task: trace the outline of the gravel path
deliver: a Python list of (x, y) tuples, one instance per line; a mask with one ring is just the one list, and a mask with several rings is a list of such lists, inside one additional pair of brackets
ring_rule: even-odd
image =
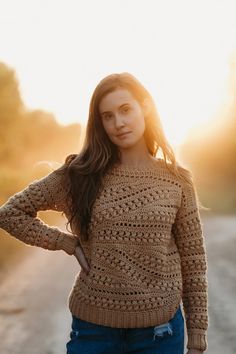
[(210, 319), (208, 336), (209, 348), (207, 354), (236, 354), (236, 338), (235, 334), (236, 330), (236, 216), (212, 216), (203, 218), (203, 229), (206, 236), (206, 240), (208, 259), (208, 272), (209, 294), (209, 309)]
[(71, 320), (71, 316), (67, 304), (67, 297), (75, 276), (80, 267), (75, 257), (71, 257), (62, 251), (57, 251), (53, 252), (34, 247), (31, 247), (30, 253), (24, 261), (12, 270), (12, 275), (3, 281), (0, 287), (0, 354), (61, 354), (66, 352), (65, 348), (65, 344), (69, 339), (69, 335)]

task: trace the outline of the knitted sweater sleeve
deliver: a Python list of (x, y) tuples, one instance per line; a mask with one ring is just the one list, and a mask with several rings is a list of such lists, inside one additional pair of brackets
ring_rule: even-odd
[(37, 217), (37, 212), (40, 211), (47, 210), (64, 211), (64, 206), (65, 202), (64, 197), (64, 190), (61, 183), (61, 177), (54, 171), (46, 176), (38, 180), (33, 181), (24, 189), (10, 197), (0, 208), (0, 227), (6, 231), (12, 236), (27, 244), (44, 248), (50, 250), (64, 250), (67, 254), (72, 255), (78, 242), (78, 238), (71, 234), (62, 231), (58, 228), (49, 226)]
[(181, 205), (178, 211), (173, 228), (174, 233), (181, 260), (181, 267), (183, 282), (183, 292), (182, 297), (185, 315), (188, 337), (187, 348), (199, 349), (203, 351), (207, 349), (207, 339), (206, 334), (208, 326), (208, 284), (206, 272), (207, 272), (207, 261), (205, 241), (203, 236), (202, 225), (199, 212), (196, 192), (192, 185), (188, 185), (185, 182), (182, 189)]

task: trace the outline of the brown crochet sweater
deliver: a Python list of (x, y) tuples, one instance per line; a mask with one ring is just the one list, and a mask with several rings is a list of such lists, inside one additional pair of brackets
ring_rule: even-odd
[[(165, 166), (161, 159), (157, 159), (149, 169), (133, 168), (129, 166), (116, 166), (104, 176), (104, 184), (94, 204), (89, 230), (90, 238), (88, 242), (79, 240), (92, 270), (87, 276), (83, 270), (79, 271), (68, 298), (70, 312), (84, 320), (107, 326), (125, 328), (154, 326), (166, 322), (172, 318), (182, 299), (183, 303), (188, 334), (187, 347), (204, 350), (207, 348), (206, 332), (208, 325), (207, 266), (205, 243), (194, 189), (185, 182), (180, 182)], [(68, 209), (65, 198), (65, 190), (62, 186), (61, 177), (54, 171), (45, 177), (32, 182), (23, 190), (12, 196), (0, 209), (0, 227), (23, 242), (51, 250), (63, 250), (72, 256), (78, 242), (78, 238), (55, 227), (50, 227), (37, 217), (37, 210), (54, 210), (62, 212), (68, 217)]]

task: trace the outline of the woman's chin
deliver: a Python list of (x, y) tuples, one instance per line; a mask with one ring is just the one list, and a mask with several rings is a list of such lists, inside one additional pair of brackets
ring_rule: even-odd
[(125, 142), (117, 144), (118, 147), (121, 148), (125, 149), (126, 148), (131, 148), (136, 145), (132, 142)]

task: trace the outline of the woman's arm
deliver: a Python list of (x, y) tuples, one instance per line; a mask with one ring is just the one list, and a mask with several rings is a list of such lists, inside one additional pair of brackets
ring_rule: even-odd
[(183, 303), (186, 321), (188, 336), (187, 348), (203, 351), (207, 349), (207, 339), (206, 334), (208, 326), (208, 285), (206, 271), (207, 273), (207, 262), (205, 242), (203, 235), (199, 211), (197, 203), (197, 197), (193, 185), (188, 185), (184, 182), (182, 190), (182, 196), (181, 205), (177, 213), (175, 222), (173, 226), (173, 231), (181, 259), (181, 264), (183, 283)]
[(0, 207), (0, 227), (16, 238), (27, 244), (44, 248), (50, 250), (63, 250), (70, 255), (74, 254), (75, 249), (79, 242), (79, 238), (63, 231), (56, 227), (51, 227), (44, 223), (41, 219), (37, 218), (37, 212), (40, 211), (47, 210), (64, 211), (65, 205), (65, 191), (61, 182), (61, 176), (54, 171), (46, 176), (29, 184), (26, 188), (10, 197), (7, 202)]

